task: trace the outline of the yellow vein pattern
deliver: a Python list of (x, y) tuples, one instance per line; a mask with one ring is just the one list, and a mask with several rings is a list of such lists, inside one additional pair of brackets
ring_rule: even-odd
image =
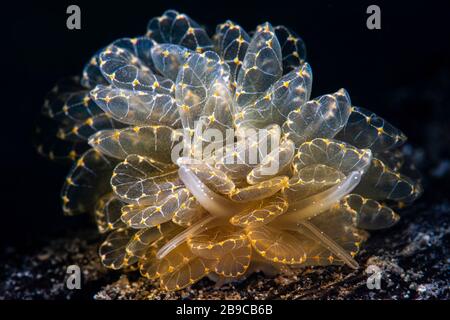
[(145, 256), (150, 246), (155, 246), (166, 238), (170, 237), (178, 232), (183, 229), (175, 224), (170, 222), (166, 222), (150, 228), (142, 229), (137, 232), (133, 234), (126, 246), (126, 251), (129, 256), (135, 256), (141, 258)]
[(341, 89), (335, 93), (322, 96), (316, 99), (309, 101), (288, 113), (287, 119), (282, 128), (284, 136), (294, 141), (297, 146), (306, 141), (316, 138), (333, 138), (346, 124), (351, 112), (351, 104), (349, 96), (345, 89)]
[(289, 179), (287, 176), (279, 176), (266, 180), (256, 184), (241, 188), (237, 188), (230, 194), (230, 198), (234, 201), (241, 202), (246, 202), (260, 200), (272, 196), (283, 188), (286, 187)]
[(193, 54), (188, 58), (186, 62), (182, 67), (177, 77), (175, 91), (175, 95), (182, 124), (185, 129), (193, 131), (195, 127), (194, 122), (204, 113), (204, 109), (209, 97), (217, 93), (217, 89), (214, 85), (227, 84), (229, 80), (229, 69), (228, 65), (224, 63), (216, 53), (209, 51), (203, 54)]
[(99, 252), (102, 263), (107, 267), (115, 270), (120, 269), (124, 267), (132, 265), (138, 261), (138, 257), (127, 253), (126, 248), (130, 238), (136, 233), (136, 230), (128, 229), (118, 229), (109, 234), (105, 241), (102, 244), (99, 249)]
[(216, 49), (224, 61), (229, 65), (231, 77), (230, 81), (234, 90), (237, 85), (236, 81), (251, 39), (242, 27), (228, 20), (226, 22), (217, 26), (214, 38)]
[(352, 111), (346, 125), (338, 134), (336, 138), (340, 140), (345, 141), (359, 148), (369, 148), (374, 152), (378, 152), (398, 147), (402, 145), (406, 140), (406, 136), (400, 131), (394, 127), (389, 123), (374, 113), (360, 107), (352, 107)]
[(266, 126), (274, 123), (281, 126), (287, 122), (293, 121), (295, 119), (287, 119), (291, 112), (300, 108), (307, 102), (311, 94), (312, 78), (312, 72), (309, 64), (305, 63), (282, 77), (270, 86), (257, 100), (243, 108), (235, 117), (235, 122), (238, 127), (262, 128)]
[(173, 94), (174, 84), (170, 79), (160, 77), (154, 74), (151, 69), (147, 66), (137, 57), (129, 51), (115, 45), (111, 45), (99, 54), (99, 64), (101, 72), (111, 85), (118, 88), (136, 91), (154, 92), (166, 94)]
[(105, 130), (99, 131), (90, 137), (88, 143), (95, 149), (104, 154), (117, 159), (124, 159), (131, 154), (135, 154), (147, 157), (157, 162), (172, 163), (171, 152), (173, 146), (182, 139), (182, 133), (167, 126), (140, 126), (128, 127), (123, 129), (109, 130)]
[(303, 64), (306, 59), (306, 48), (304, 43), (302, 39), (290, 29), (284, 26), (275, 26), (274, 30), (280, 44), (282, 52), (283, 60), (283, 67), (284, 73), (288, 72)]
[[(141, 205), (151, 205), (159, 202), (165, 199), (179, 189), (183, 189), (183, 185), (177, 174), (176, 169), (174, 165), (157, 162), (151, 159), (141, 156), (132, 154), (114, 168), (111, 179), (111, 186), (116, 195), (123, 201), (130, 204)], [(135, 209), (134, 207), (128, 209)]]
[(194, 52), (184, 47), (172, 44), (160, 44), (152, 47), (151, 54), (152, 60), (157, 71), (159, 72), (164, 76), (172, 80), (172, 81), (176, 81), (177, 76), (181, 67), (183, 66), (186, 61)]
[(350, 194), (343, 198), (340, 203), (339, 206), (341, 210), (346, 210), (351, 211), (354, 216), (354, 223), (356, 227), (367, 230), (376, 230), (388, 228), (392, 226), (398, 222), (401, 217), (390, 208), (372, 199), (367, 199), (357, 194)]
[(341, 184), (345, 177), (343, 173), (337, 169), (323, 164), (312, 164), (301, 168), (289, 179), (288, 187), (283, 190), (290, 203), (303, 199), (323, 191), (335, 185)]
[(247, 229), (247, 234), (253, 247), (259, 255), (276, 263), (291, 264), (302, 264), (306, 259), (306, 253), (301, 241), (287, 231), (275, 229), (269, 226), (260, 226), (257, 228), (253, 228)]
[(254, 101), (273, 83), (281, 77), (282, 73), (282, 57), (280, 45), (272, 27), (268, 22), (263, 25), (259, 26), (249, 45), (243, 61), (242, 66), (238, 73), (236, 93), (236, 98), (238, 106), (242, 108), (250, 104)]
[(212, 49), (213, 45), (205, 30), (189, 17), (185, 14), (181, 14), (173, 10), (167, 10), (162, 16), (151, 19), (147, 28), (147, 36), (160, 43), (170, 43), (180, 45), (197, 52), (203, 52)]
[(378, 200), (390, 200), (407, 202), (411, 202), (418, 198), (422, 193), (422, 188), (419, 182), (412, 179), (398, 172), (394, 171), (387, 166), (380, 160), (376, 158), (373, 158), (369, 168), (365, 175), (363, 177), (360, 185), (355, 190), (355, 192), (367, 198)]
[(326, 165), (339, 171), (346, 175), (353, 171), (366, 172), (371, 163), (372, 155), (370, 149), (359, 149), (345, 143), (329, 139), (317, 138), (311, 141), (308, 141), (300, 145), (295, 156), (293, 161), (294, 165), (294, 172), (299, 172), (299, 170), (309, 165), (320, 164)]
[(117, 198), (112, 192), (101, 197), (98, 201), (95, 208), (95, 219), (100, 233), (105, 233), (112, 230), (125, 227), (125, 225), (121, 219), (121, 209), (124, 203)]
[(112, 117), (119, 122), (131, 125), (166, 125), (172, 128), (177, 128), (181, 126), (180, 118), (176, 109), (177, 107), (174, 98), (167, 94), (161, 94), (153, 92), (145, 92), (143, 91), (135, 92), (125, 89), (120, 89), (108, 86), (103, 86), (99, 85), (95, 89), (91, 91), (91, 97), (95, 102), (104, 112)]
[(47, 94), (42, 111), (45, 117), (53, 119), (62, 123), (71, 123), (83, 121), (102, 113), (102, 111), (90, 97), (89, 91), (79, 85), (79, 77), (75, 77), (73, 78), (63, 79), (55, 85), (51, 91)]
[(116, 129), (125, 127), (124, 124), (119, 122), (112, 118), (108, 114), (103, 113), (90, 117), (83, 121), (79, 121), (72, 124), (62, 125), (58, 128), (57, 137), (62, 140), (73, 141), (87, 141), (92, 135), (101, 130)]
[(61, 194), (63, 209), (64, 213), (68, 215), (73, 215), (79, 213), (88, 211), (93, 212), (95, 206), (99, 198), (111, 191), (111, 187), (109, 183), (111, 172), (117, 162), (113, 159), (107, 157), (93, 149), (90, 149), (81, 155), (75, 163), (65, 181)]
[[(148, 206), (144, 205), (142, 206), (131, 204), (122, 207), (122, 214), (121, 218), (130, 228), (139, 229), (157, 226), (172, 219), (183, 203), (187, 202), (190, 196), (188, 189), (184, 188), (179, 188), (172, 186), (167, 190), (167, 184), (171, 185), (170, 181), (166, 183), (161, 183), (157, 186), (157, 190), (154, 195), (146, 189), (145, 191), (150, 193), (143, 193), (138, 201), (142, 203), (145, 202), (153, 202), (153, 204)], [(172, 189), (176, 189), (173, 192)]]
[(289, 205), (287, 199), (283, 196), (279, 194), (274, 195), (274, 196), (260, 200), (259, 200), (257, 205), (253, 206), (247, 208), (235, 215), (230, 219), (230, 223), (234, 225), (239, 226), (244, 228), (249, 227), (251, 228), (260, 226), (268, 223), (280, 215), (286, 212)]

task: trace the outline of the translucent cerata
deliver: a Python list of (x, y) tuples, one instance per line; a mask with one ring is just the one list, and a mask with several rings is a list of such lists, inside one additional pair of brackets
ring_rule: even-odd
[[(250, 33), (230, 20), (218, 26), (212, 35), (186, 15), (169, 9), (162, 16), (150, 19), (145, 35), (117, 40), (97, 52), (87, 64), (79, 77), (63, 80), (50, 92), (44, 104), (42, 119), (47, 122), (37, 130), (38, 151), (52, 159), (72, 161), (72, 166), (62, 190), (62, 205), (65, 215), (88, 213), (94, 215), (99, 231), (106, 236), (99, 250), (102, 263), (110, 269), (139, 269), (143, 277), (158, 279), (163, 290), (179, 290), (196, 282), (206, 276), (220, 284), (243, 279), (253, 272), (261, 271), (268, 275), (310, 266), (346, 265), (358, 269), (357, 252), (368, 236), (367, 231), (392, 227), (400, 218), (393, 209), (412, 203), (421, 193), (421, 185), (399, 148), (406, 140), (405, 134), (367, 109), (353, 105), (345, 88), (311, 99), (312, 69), (307, 62), (304, 41), (288, 28), (264, 23)], [(205, 132), (223, 133), (221, 148), (216, 148), (206, 156), (203, 152), (214, 143)], [(227, 131), (236, 133), (231, 139), (225, 139)], [(173, 157), (175, 147), (180, 147), (179, 157)], [(248, 157), (250, 149), (256, 152), (256, 157)]]

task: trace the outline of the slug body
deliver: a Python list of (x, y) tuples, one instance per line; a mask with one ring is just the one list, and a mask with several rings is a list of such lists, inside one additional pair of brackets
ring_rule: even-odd
[(400, 219), (391, 207), (412, 203), (421, 193), (420, 181), (404, 176), (404, 158), (399, 148), (407, 140), (403, 133), (370, 111), (353, 105), (345, 89), (311, 99), (312, 71), (306, 60), (306, 50), (301, 38), (284, 26), (259, 25), (251, 37), (241, 26), (230, 21), (220, 24), (212, 37), (188, 16), (170, 10), (149, 22), (146, 34), (140, 37), (119, 39), (97, 52), (83, 70), (82, 77), (62, 82), (50, 93), (43, 110), (44, 118), (57, 126), (54, 149), (41, 144), (37, 150), (53, 159), (70, 159), (73, 164), (62, 191), (63, 211), (69, 215), (87, 212), (94, 214), (100, 232), (108, 235), (99, 248), (102, 264), (114, 270), (136, 265), (144, 277), (159, 280), (165, 290), (179, 290), (207, 276), (220, 283), (241, 279), (257, 269), (270, 273), (310, 266), (347, 265), (352, 268), (359, 268), (355, 257), (368, 231), (390, 227)]

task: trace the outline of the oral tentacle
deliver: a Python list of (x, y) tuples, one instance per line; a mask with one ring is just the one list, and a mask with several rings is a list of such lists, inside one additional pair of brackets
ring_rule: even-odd
[(202, 219), (182, 232), (167, 243), (157, 252), (157, 258), (161, 259), (178, 246), (189, 238), (202, 232), (213, 226), (215, 226), (226, 222), (228, 218), (246, 208), (250, 204), (242, 204), (231, 201), (220, 195), (219, 195), (206, 186), (196, 175), (196, 174), (185, 165), (180, 165), (178, 173), (180, 178), (192, 194), (201, 205), (205, 209), (210, 213), (210, 215)]
[(173, 238), (167, 243), (157, 252), (156, 256), (159, 260), (163, 258), (174, 249), (181, 244), (186, 241), (188, 238), (207, 230), (209, 228), (215, 226), (219, 222), (217, 217), (211, 216), (207, 216), (202, 219), (179, 234)]
[(242, 204), (231, 201), (213, 191), (208, 187), (196, 176), (194, 172), (185, 165), (181, 165), (179, 169), (179, 176), (185, 185), (204, 209), (208, 211), (213, 217), (229, 217), (244, 209), (247, 205)]
[(361, 173), (357, 171), (352, 171), (341, 183), (330, 188), (324, 191), (294, 203), (290, 205), (288, 213), (281, 217), (279, 219), (277, 223), (290, 225), (292, 223), (296, 224), (301, 220), (308, 219), (328, 210), (337, 202), (352, 191), (357, 186), (361, 180)]
[(322, 243), (323, 246), (332, 252), (338, 257), (342, 259), (348, 266), (354, 269), (358, 269), (359, 265), (353, 257), (349, 254), (338, 244), (327, 235), (309, 221), (301, 221), (298, 225), (304, 227), (310, 231), (317, 240)]

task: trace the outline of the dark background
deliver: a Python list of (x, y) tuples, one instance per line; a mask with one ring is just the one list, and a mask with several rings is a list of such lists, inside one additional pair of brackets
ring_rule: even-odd
[[(65, 175), (69, 168), (49, 162), (36, 154), (31, 143), (35, 119), (41, 108), (45, 94), (60, 77), (80, 74), (83, 66), (94, 52), (117, 38), (144, 34), (148, 20), (171, 8), (187, 14), (213, 32), (216, 25), (230, 19), (251, 31), (258, 24), (269, 20), (273, 25), (284, 24), (297, 32), (306, 43), (309, 61), (314, 73), (313, 96), (329, 93), (343, 87), (349, 91), (353, 104), (365, 107), (375, 112), (403, 130), (409, 138), (409, 143), (421, 151), (422, 171), (425, 177), (425, 194), (421, 201), (431, 201), (448, 197), (448, 166), (450, 136), (448, 115), (450, 84), (450, 9), (447, 1), (422, 1), (415, 3), (408, 1), (289, 1), (253, 2), (209, 1), (205, 2), (187, 1), (176, 3), (169, 1), (60, 1), (18, 2), (3, 8), (1, 52), (7, 56), (1, 59), (2, 106), (0, 174), (1, 180), (0, 239), (2, 244), (19, 245), (59, 236), (69, 229), (84, 227), (89, 224), (87, 217), (64, 217), (60, 208), (59, 192)], [(70, 31), (66, 27), (66, 7), (71, 4), (80, 5), (82, 29)], [(381, 6), (381, 30), (368, 30), (366, 26), (366, 9), (371, 3)]]

